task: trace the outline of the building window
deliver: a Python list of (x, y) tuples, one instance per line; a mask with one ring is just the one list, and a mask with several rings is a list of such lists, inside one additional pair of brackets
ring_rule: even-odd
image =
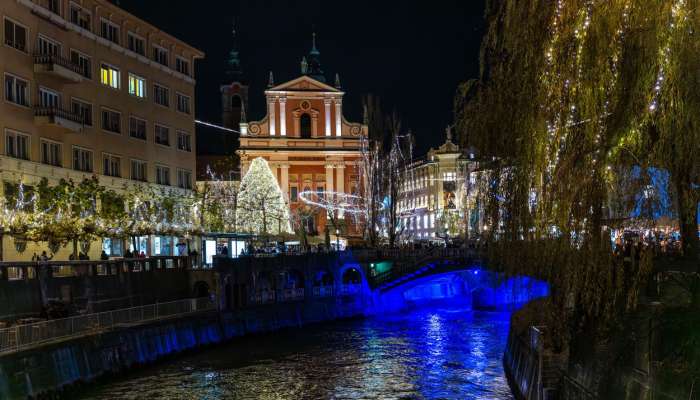
[(121, 113), (106, 109), (102, 109), (102, 129), (109, 132), (116, 133), (121, 133), (121, 123), (120, 125)]
[(165, 49), (161, 47), (157, 46), (153, 46), (153, 57), (154, 61), (155, 61), (161, 64), (161, 65), (168, 66), (168, 51)]
[(167, 107), (169, 107), (169, 89), (163, 86), (156, 84), (153, 85), (154, 91), (154, 103)]
[(120, 73), (118, 69), (107, 64), (102, 63), (100, 68), (101, 76), (101, 83), (104, 85), (109, 86), (115, 89), (119, 89), (120, 85)]
[(40, 106), (46, 108), (59, 108), (60, 104), (60, 97), (59, 93), (49, 89), (45, 88), (40, 88), (39, 92), (40, 102)]
[(10, 130), (6, 130), (6, 155), (12, 157), (25, 160), (29, 160), (29, 136), (15, 131)]
[(192, 151), (191, 146), (191, 135), (185, 132), (178, 132), (178, 136), (177, 149), (180, 150), (190, 152)]
[(4, 40), (5, 44), (18, 50), (25, 52), (27, 51), (26, 45), (27, 41), (27, 29), (23, 26), (16, 23), (8, 19), (4, 19), (4, 34), (5, 38)]
[(114, 43), (119, 44), (119, 27), (115, 24), (107, 20), (103, 19), (101, 21), (101, 36), (106, 39)]
[(133, 180), (145, 182), (147, 181), (147, 163), (144, 161), (131, 159), (131, 179)]
[(137, 97), (144, 98), (146, 95), (145, 88), (146, 86), (145, 79), (130, 73), (129, 74), (129, 94)]
[(176, 107), (177, 111), (188, 114), (190, 114), (190, 97), (179, 93), (176, 93), (176, 97), (177, 103)]
[(86, 30), (91, 31), (91, 15), (88, 11), (76, 4), (71, 2), (70, 5), (70, 20), (73, 24), (77, 25)]
[(12, 75), (5, 74), (5, 99), (9, 102), (24, 106), (29, 106), (29, 85), (28, 81), (22, 79)]
[(170, 185), (170, 176), (169, 172), (170, 172), (169, 168), (164, 166), (156, 166), (156, 183), (162, 185)]
[(298, 189), (296, 186), (292, 186), (290, 189), (290, 201), (293, 202), (297, 202), (298, 200)]
[(192, 176), (191, 171), (185, 170), (178, 170), (177, 173), (177, 185), (179, 188), (191, 190), (192, 188), (192, 182), (191, 184)]
[(301, 138), (311, 138), (312, 123), (311, 118), (309, 114), (306, 113), (301, 116), (300, 121), (300, 134)]
[(84, 125), (89, 126), (93, 126), (92, 113), (92, 105), (88, 103), (75, 99), (71, 99), (71, 109), (74, 114), (80, 116), (82, 120)]
[(60, 0), (46, 0), (46, 8), (50, 10), (52, 12), (58, 15), (60, 15)]
[(185, 75), (189, 76), (189, 62), (186, 60), (182, 58), (178, 57), (176, 57), (176, 71), (177, 71)]
[(78, 171), (89, 172), (93, 172), (93, 166), (92, 151), (76, 147), (73, 147), (73, 169)]
[(120, 168), (120, 157), (108, 154), (103, 154), (103, 174), (107, 176), (117, 177), (121, 177)]
[(59, 143), (42, 139), (41, 142), (41, 162), (44, 164), (60, 167), (62, 166), (62, 159), (61, 144)]
[(81, 73), (85, 78), (92, 79), (91, 61), (90, 57), (87, 56), (75, 50), (71, 50), (71, 54), (70, 55), (72, 63), (80, 67)]
[(146, 140), (146, 121), (139, 118), (133, 117), (129, 117), (129, 131), (130, 137), (139, 139)]
[(161, 125), (155, 124), (154, 129), (154, 133), (155, 143), (166, 146), (169, 146), (169, 128)]
[(128, 49), (140, 55), (145, 56), (145, 40), (141, 38), (130, 32), (128, 34)]
[(37, 40), (37, 52), (42, 55), (54, 55), (59, 56), (61, 53), (61, 47), (60, 43), (50, 39), (43, 36), (39, 36)]

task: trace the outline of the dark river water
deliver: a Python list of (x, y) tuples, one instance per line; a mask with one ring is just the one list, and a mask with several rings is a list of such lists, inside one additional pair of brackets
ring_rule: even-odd
[(424, 308), (388, 316), (360, 319), (283, 331), (278, 333), (235, 340), (229, 344), (139, 370), (119, 380), (105, 383), (84, 394), (81, 399), (375, 399), (512, 399), (503, 371), (501, 360), (508, 333), (509, 314), (483, 312), (452, 308)]

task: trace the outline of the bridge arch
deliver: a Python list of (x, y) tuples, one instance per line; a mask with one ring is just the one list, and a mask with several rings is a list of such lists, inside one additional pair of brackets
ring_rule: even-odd
[(364, 275), (361, 271), (361, 268), (358, 266), (348, 266), (341, 270), (340, 278), (341, 282), (340, 283), (344, 285), (351, 284), (361, 284), (365, 282)]

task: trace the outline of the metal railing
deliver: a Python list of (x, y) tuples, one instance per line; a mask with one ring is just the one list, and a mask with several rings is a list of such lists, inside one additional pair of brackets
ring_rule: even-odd
[(44, 65), (58, 65), (82, 76), (86, 76), (86, 70), (80, 66), (73, 63), (71, 60), (56, 54), (35, 53), (33, 56), (35, 64)]
[(71, 121), (81, 125), (85, 123), (85, 119), (83, 116), (76, 114), (69, 110), (66, 110), (59, 106), (50, 106), (36, 105), (34, 108), (34, 115), (37, 117), (51, 117), (56, 118), (56, 117)]
[(214, 310), (216, 305), (207, 297), (193, 298), (169, 302), (152, 304), (130, 308), (39, 322), (0, 329), (0, 353), (12, 352), (22, 350), (55, 340), (69, 337), (89, 335), (124, 325), (138, 324), (198, 312)]
[(113, 276), (125, 273), (135, 273), (181, 269), (190, 269), (193, 263), (188, 256), (155, 256), (147, 258), (116, 259), (110, 260), (90, 260), (56, 261), (41, 262), (33, 261), (7, 262), (0, 262), (0, 281), (5, 280), (12, 281), (37, 279), (37, 270), (46, 265), (50, 278), (64, 278), (82, 276)]

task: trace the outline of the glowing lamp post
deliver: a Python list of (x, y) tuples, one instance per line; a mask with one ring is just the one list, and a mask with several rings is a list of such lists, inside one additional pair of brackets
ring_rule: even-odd
[(336, 235), (336, 251), (338, 251), (340, 250), (339, 245), (339, 229), (336, 229), (335, 233)]

